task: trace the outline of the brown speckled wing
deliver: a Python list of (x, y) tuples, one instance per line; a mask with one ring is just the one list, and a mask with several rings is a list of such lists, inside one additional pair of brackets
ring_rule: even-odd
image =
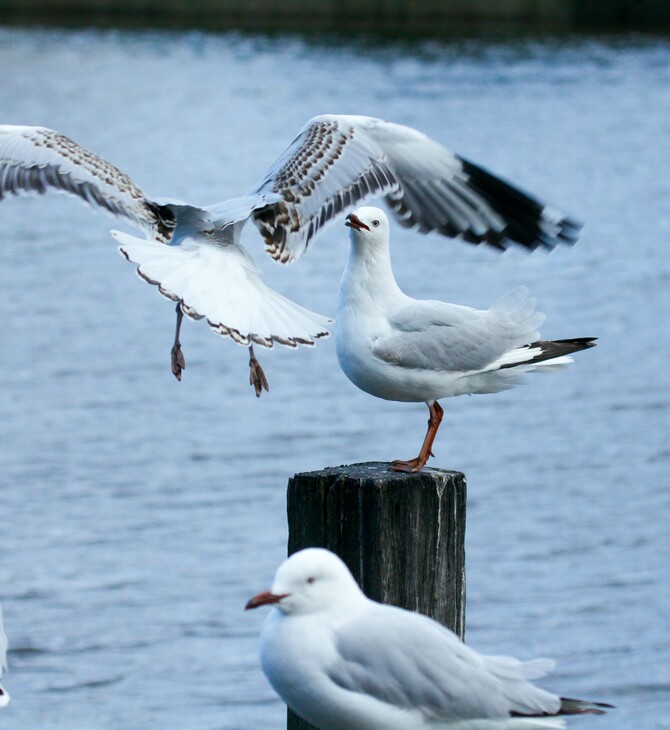
[(265, 179), (254, 192), (263, 194), (274, 193), (281, 197), (280, 201), (270, 204), (254, 212), (253, 219), (263, 236), (268, 254), (284, 263), (300, 256), (318, 232), (345, 210), (373, 194), (385, 195), (398, 189), (398, 184), (382, 149), (363, 131), (343, 118), (320, 117), (310, 121), (272, 167)]
[(270, 170), (265, 179), (255, 191), (276, 198), (254, 213), (253, 218), (264, 238), (268, 252), (276, 259), (285, 262), (300, 256), (320, 229), (348, 207), (354, 207), (372, 194), (382, 198), (402, 225), (415, 228), (424, 233), (433, 232), (477, 244), (482, 243), (502, 250), (514, 242), (530, 250), (540, 247), (551, 249), (560, 244), (573, 244), (579, 236), (581, 224), (558, 209), (550, 206), (483, 168), (458, 156), (442, 145), (413, 128), (369, 117), (329, 115), (312, 119)]
[(126, 218), (145, 231), (151, 231), (158, 240), (168, 242), (174, 227), (174, 218), (168, 209), (150, 201), (127, 175), (98, 155), (84, 148), (67, 136), (48, 128), (0, 125), (0, 200), (9, 195), (44, 194), (50, 190), (74, 195), (91, 206), (100, 208), (113, 215)]

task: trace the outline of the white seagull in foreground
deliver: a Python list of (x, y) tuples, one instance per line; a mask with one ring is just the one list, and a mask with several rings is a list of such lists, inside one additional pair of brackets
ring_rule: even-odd
[(250, 379), (258, 395), (268, 384), (253, 352), (253, 343), (271, 348), (275, 342), (288, 346), (309, 345), (328, 334), (326, 318), (306, 310), (265, 286), (247, 251), (240, 244), (241, 230), (250, 218), (262, 234), (267, 252), (282, 264), (300, 257), (316, 234), (341, 213), (372, 195), (382, 197), (403, 225), (504, 249), (513, 241), (529, 249), (575, 243), (581, 226), (553, 207), (549, 207), (454, 153), (412, 128), (362, 116), (323, 115), (310, 120), (250, 194), (213, 205), (201, 206), (168, 199), (150, 198), (123, 172), (61, 133), (42, 127), (0, 125), (0, 200), (8, 194), (43, 193), (52, 190), (67, 193), (135, 225), (145, 234), (143, 239), (112, 230), (126, 259), (136, 264), (138, 274), (177, 304), (177, 326), (172, 355), (172, 371), (179, 380), (185, 364), (178, 337), (183, 314), (195, 319), (204, 318), (217, 334), (228, 336), (250, 349)]
[(410, 402), (426, 402), (430, 413), (427, 433), (419, 455), (408, 461), (392, 461), (392, 470), (417, 472), (427, 463), (443, 413), (437, 399), (465, 394), (498, 392), (518, 384), (523, 373), (535, 370), (547, 370), (564, 366), (573, 360), (568, 354), (594, 345), (594, 337), (542, 342), (537, 330), (546, 317), (535, 311), (536, 300), (528, 298), (527, 288), (520, 287), (501, 299), (488, 310), (480, 310), (439, 301), (414, 300), (403, 293), (394, 279), (389, 250), (389, 222), (383, 211), (373, 207), (364, 207), (347, 216), (346, 224), (350, 229), (350, 253), (341, 283), (335, 331), (337, 357), (343, 372), (361, 390), (383, 399)]
[[(2, 610), (1, 604), (0, 607), (0, 680), (2, 677), (3, 671), (7, 671), (7, 659), (6, 659), (8, 644), (4, 629)], [(0, 708), (6, 706), (10, 700), (10, 696), (0, 684)]]
[(602, 714), (608, 705), (561, 698), (529, 683), (553, 670), (553, 661), (545, 659), (523, 662), (504, 656), (483, 656), (468, 647), (452, 632), (426, 616), (369, 600), (361, 591), (343, 561), (325, 549), (311, 548), (295, 553), (278, 568), (271, 590), (249, 600), (247, 610), (271, 603), (275, 607), (265, 621), (259, 643), (262, 669), (276, 692), (293, 711), (320, 730), (501, 730), (566, 727), (559, 715), (582, 714)]

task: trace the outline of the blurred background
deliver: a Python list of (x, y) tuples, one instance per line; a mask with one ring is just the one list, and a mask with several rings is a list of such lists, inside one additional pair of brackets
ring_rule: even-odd
[[(468, 482), (466, 639), (483, 653), (555, 657), (558, 670), (542, 684), (553, 691), (617, 704), (606, 717), (571, 720), (570, 727), (637, 730), (670, 729), (670, 446), (670, 379), (667, 319), (670, 308), (670, 176), (670, 43), (664, 35), (584, 33), (584, 7), (601, 10), (619, 30), (666, 24), (666, 4), (524, 2), (435, 6), (425, 38), (412, 37), (431, 3), (385, 6), (304, 4), (294, 1), (278, 6), (247, 3), (234, 13), (229, 4), (135, 2), (134, 28), (123, 3), (0, 3), (1, 123), (43, 125), (64, 132), (129, 173), (147, 194), (206, 204), (248, 192), (311, 116), (324, 113), (368, 114), (411, 125), (584, 221), (584, 234), (576, 247), (530, 255), (514, 250), (502, 254), (393, 226), (392, 251), (397, 280), (409, 295), (485, 307), (517, 285), (528, 285), (548, 318), (541, 333), (548, 338), (598, 336), (600, 343), (563, 372), (530, 376), (527, 385), (506, 393), (444, 401), (445, 416), (431, 465), (466, 472)], [(108, 230), (123, 225), (62, 196), (2, 201), (0, 261), (2, 379), (0, 385), (0, 589), (10, 643), (10, 672), (2, 681), (13, 697), (0, 722), (12, 730), (215, 729), (284, 728), (286, 711), (261, 674), (256, 651), (262, 611), (244, 613), (246, 599), (268, 586), (286, 551), (285, 486), (293, 473), (337, 464), (413, 457), (425, 433), (425, 405), (378, 401), (355, 389), (338, 370), (332, 339), (298, 351), (256, 349), (271, 386), (259, 401), (247, 383), (247, 350), (212, 334), (204, 323), (185, 322), (182, 341), (188, 366), (179, 384), (169, 370), (175, 310), (118, 255)], [(265, 256), (254, 228), (243, 237), (270, 284), (306, 306), (332, 316), (349, 243), (343, 222), (332, 225), (298, 264), (284, 269)], [(250, 31), (249, 12), (262, 30), (277, 24), (272, 35)], [(304, 32), (286, 33), (288, 15)], [(468, 33), (453, 33), (466, 14)]]
[(257, 32), (338, 32), (350, 35), (366, 31), (401, 37), (420, 35), (446, 35), (465, 32), (551, 32), (656, 31), (670, 28), (670, 7), (665, 0), (182, 0), (1, 0), (0, 5), (0, 22), (25, 23), (50, 23), (74, 25), (109, 25), (206, 28), (217, 31), (238, 30)]

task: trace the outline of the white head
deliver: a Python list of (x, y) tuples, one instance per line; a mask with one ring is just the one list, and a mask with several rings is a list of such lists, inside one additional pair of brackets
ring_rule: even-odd
[(380, 247), (387, 248), (389, 240), (389, 221), (384, 211), (375, 207), (365, 206), (357, 209), (346, 217), (345, 225), (350, 228), (350, 239), (353, 246), (362, 246), (366, 250), (376, 249)]
[(308, 548), (292, 554), (277, 570), (271, 590), (257, 595), (247, 603), (246, 608), (251, 609), (264, 605), (273, 604), (285, 614), (300, 615), (328, 611), (338, 606), (350, 608), (353, 603), (365, 598), (346, 565), (332, 552), (319, 548)]

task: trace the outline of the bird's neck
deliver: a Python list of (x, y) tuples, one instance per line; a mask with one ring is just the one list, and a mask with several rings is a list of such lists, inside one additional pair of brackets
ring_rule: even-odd
[(404, 296), (397, 284), (392, 271), (390, 256), (388, 248), (368, 248), (364, 250), (352, 242), (346, 267), (342, 279), (340, 291), (340, 302), (355, 300), (375, 302), (385, 305), (391, 300)]

